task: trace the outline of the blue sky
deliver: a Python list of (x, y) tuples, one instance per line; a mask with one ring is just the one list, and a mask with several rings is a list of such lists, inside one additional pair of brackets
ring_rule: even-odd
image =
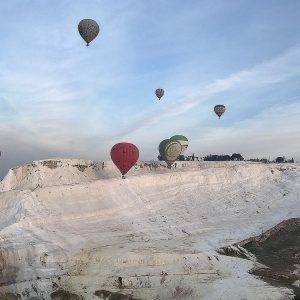
[[(282, 155), (300, 160), (300, 2), (296, 0), (281, 1), (197, 0), (134, 0), (91, 0), (87, 1), (71, 0), (13, 0), (0, 2), (1, 17), (0, 22), (0, 132), (2, 156), (1, 161), (1, 176), (10, 167), (37, 159), (64, 157), (105, 160), (110, 158), (110, 150), (114, 143), (122, 141), (132, 142), (140, 148), (140, 159), (153, 159), (157, 157), (157, 148), (160, 141), (175, 134), (184, 134), (190, 139), (190, 145), (187, 154), (194, 152), (200, 156), (210, 153), (227, 153), (239, 152), (246, 157), (274, 157)], [(93, 18), (100, 26), (100, 33), (87, 49), (77, 30), (78, 21), (85, 18)], [(228, 109), (220, 121), (213, 112), (214, 104), (224, 103)], [(159, 87), (165, 88), (165, 95), (160, 102), (155, 98), (154, 91)]]

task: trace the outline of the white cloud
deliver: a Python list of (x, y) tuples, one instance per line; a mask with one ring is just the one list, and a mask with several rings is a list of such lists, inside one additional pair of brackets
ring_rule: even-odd
[(149, 112), (145, 112), (142, 116), (137, 117), (130, 125), (120, 131), (120, 132), (115, 135), (119, 137), (125, 136), (143, 128), (156, 123), (167, 118), (173, 118), (186, 113), (195, 107), (205, 102), (212, 97), (225, 91), (236, 89), (252, 89), (259, 88), (280, 82), (288, 79), (296, 75), (300, 75), (300, 47), (294, 47), (279, 57), (256, 66), (248, 70), (244, 70), (231, 75), (223, 79), (219, 79), (203, 87), (197, 88), (192, 92), (188, 93), (183, 100), (173, 101), (173, 99), (169, 99), (163, 106), (164, 107)]

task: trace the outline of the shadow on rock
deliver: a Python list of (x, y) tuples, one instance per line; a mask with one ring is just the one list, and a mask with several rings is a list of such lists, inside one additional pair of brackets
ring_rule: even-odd
[(15, 294), (11, 293), (7, 293), (5, 294), (0, 294), (0, 300), (19, 300), (19, 299)]
[(51, 299), (58, 300), (82, 300), (83, 298), (83, 297), (69, 292), (64, 290), (58, 290), (52, 293), (51, 294)]
[(95, 291), (94, 295), (98, 296), (100, 299), (111, 300), (143, 300), (141, 299), (133, 298), (132, 295), (128, 295), (117, 292), (112, 292), (105, 290), (99, 290)]

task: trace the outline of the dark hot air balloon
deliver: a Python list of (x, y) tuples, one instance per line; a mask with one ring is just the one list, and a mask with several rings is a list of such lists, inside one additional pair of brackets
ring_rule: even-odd
[(99, 33), (100, 29), (99, 26), (96, 21), (95, 21), (91, 19), (84, 19), (80, 21), (78, 25), (78, 30), (81, 36), (85, 41), (88, 44), (85, 46), (89, 46), (89, 43), (95, 39)]
[(214, 108), (214, 112), (218, 115), (219, 119), (220, 119), (220, 118), (224, 113), (226, 109), (224, 105), (216, 105)]
[(155, 93), (159, 100), (163, 97), (164, 93), (164, 90), (161, 88), (157, 88), (159, 89), (156, 89)]
[(139, 157), (139, 151), (137, 147), (133, 144), (129, 143), (117, 143), (112, 147), (111, 152), (111, 158), (114, 163), (120, 171), (123, 176), (122, 175), (123, 180), (125, 177), (124, 175), (134, 166), (137, 161)]

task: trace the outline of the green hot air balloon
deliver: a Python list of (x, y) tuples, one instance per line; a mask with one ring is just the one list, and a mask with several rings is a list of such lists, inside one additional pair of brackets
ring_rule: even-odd
[(177, 159), (181, 152), (182, 148), (181, 144), (177, 141), (172, 141), (169, 139), (165, 139), (167, 140), (163, 140), (159, 145), (159, 151), (162, 158), (167, 162), (169, 169), (172, 164)]
[(181, 155), (185, 152), (189, 144), (189, 142), (187, 138), (185, 136), (181, 135), (175, 135), (170, 138), (171, 141), (176, 141), (180, 143), (182, 147)]

